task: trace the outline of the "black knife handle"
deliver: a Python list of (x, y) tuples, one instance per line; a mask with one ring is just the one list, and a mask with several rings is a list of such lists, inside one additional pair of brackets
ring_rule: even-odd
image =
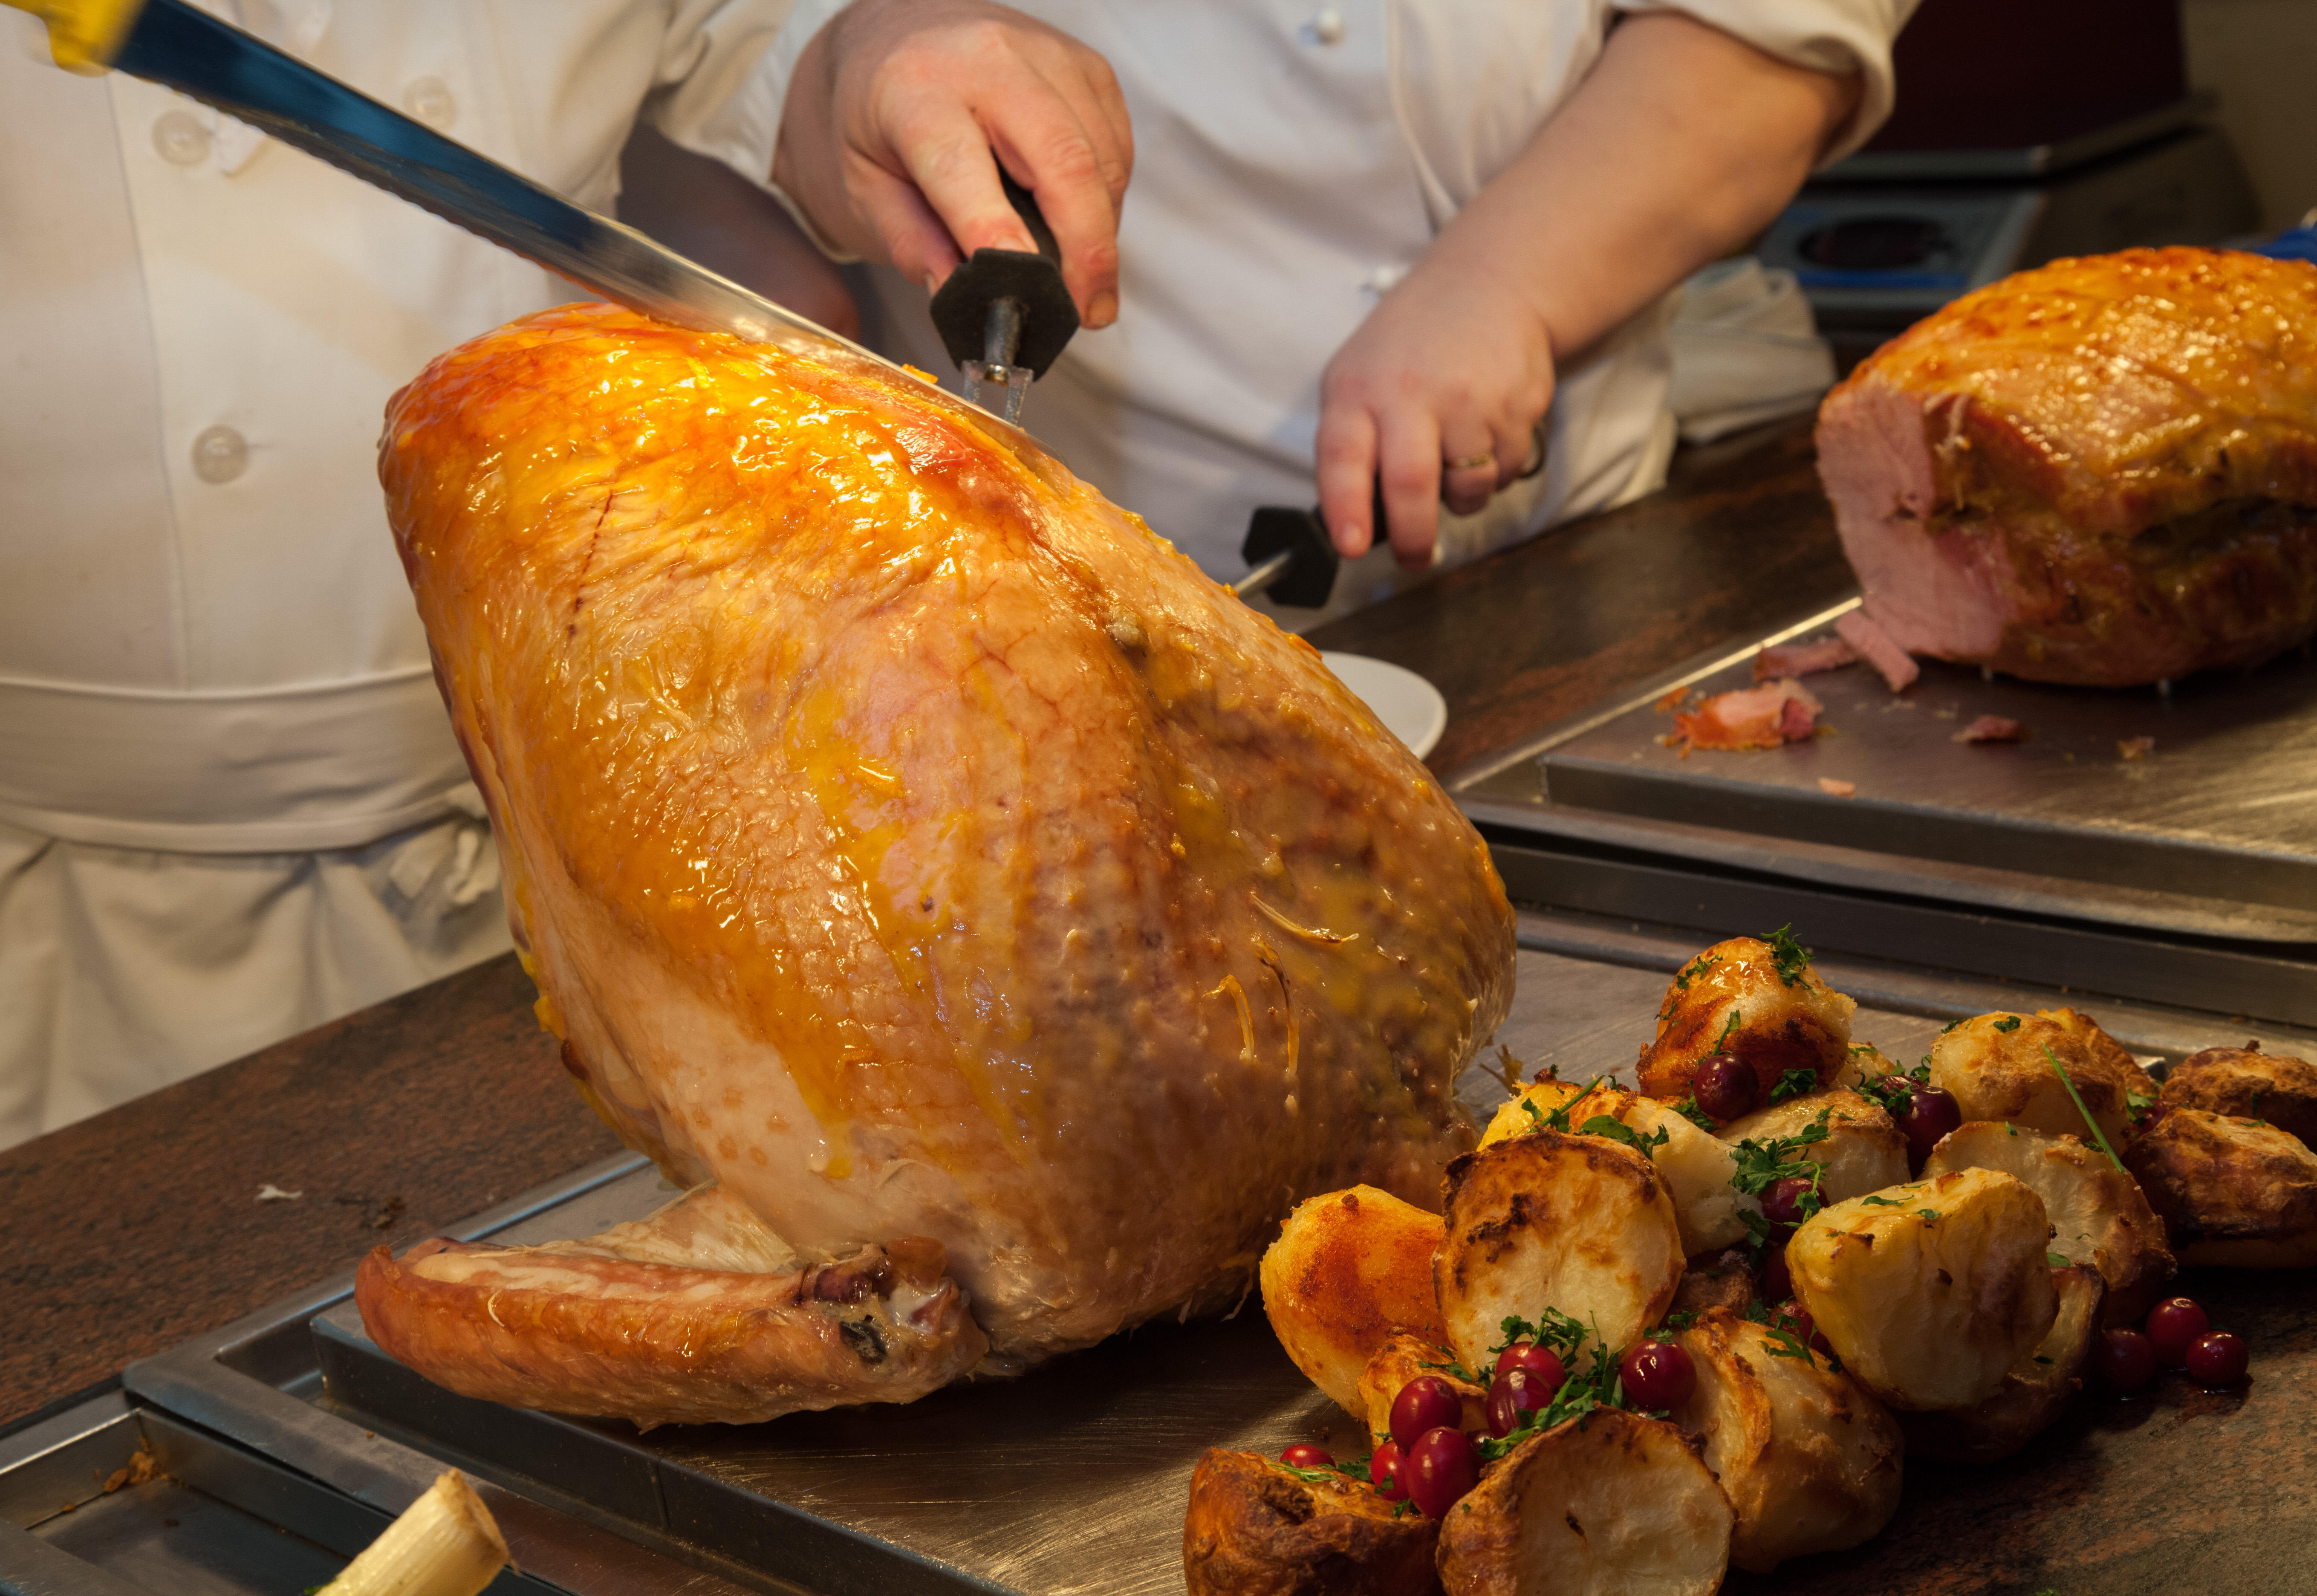
[(1060, 271), (1058, 246), (1031, 193), (1000, 170), (999, 175), (1008, 199), (1038, 245), (1038, 253), (988, 248), (979, 249), (946, 280), (932, 300), (933, 320), (953, 362), (982, 361), (990, 306), (1001, 298), (1013, 298), (1020, 306), (1020, 335), (1013, 363), (1041, 377), (1079, 328), (1078, 314)]

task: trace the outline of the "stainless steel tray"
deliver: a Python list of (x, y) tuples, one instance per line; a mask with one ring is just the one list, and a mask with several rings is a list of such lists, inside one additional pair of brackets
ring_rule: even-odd
[[(1180, 1528), (1191, 1463), (1209, 1445), (1268, 1449), (1309, 1438), (1355, 1447), (1348, 1423), (1287, 1364), (1254, 1303), (1230, 1321), (1152, 1325), (1010, 1382), (956, 1387), (905, 1407), (801, 1416), (741, 1429), (633, 1429), (471, 1403), (434, 1388), (384, 1358), (362, 1334), (340, 1282), (127, 1372), (131, 1394), (381, 1509), (408, 1500), (442, 1459), (461, 1463), (532, 1511), (519, 1558), (532, 1574), (570, 1591), (613, 1590), (559, 1538), (611, 1530), (738, 1584), (825, 1592), (1169, 1592), (1181, 1590)], [(1642, 929), (1525, 915), (1517, 1004), (1499, 1038), (1525, 1063), (1580, 1075), (1631, 1066), (1670, 971), (1696, 944)], [(1985, 1516), (1990, 1581), (1949, 1583), (1954, 1591), (2039, 1589), (2053, 1548), (2092, 1526), (2098, 1505), (2061, 1503), (2045, 1532), (2017, 1533), (2016, 1471), (1924, 1471), (1894, 1527), (1861, 1552), (1787, 1565), (1776, 1577), (1782, 1592), (1887, 1592), (1955, 1555), (1958, 1521)], [(1856, 1031), (1900, 1058), (1919, 1054), (1946, 1019), (1991, 1008), (2064, 1001), (2059, 995), (1829, 959), (1829, 978), (1864, 1000)], [(583, 1234), (666, 1200), (650, 1173), (632, 1163), (598, 1169), (580, 1188), (460, 1227), (461, 1233), (532, 1239)], [(2172, 1478), (2188, 1455), (2144, 1447), (2106, 1409), (2029, 1453), (2045, 1466)], [(2121, 1038), (2145, 1055), (2170, 1055), (2240, 1033), (2191, 1015), (2130, 1007), (2098, 1011)], [(2317, 1313), (2317, 1277), (2293, 1277), (2263, 1307), (2223, 1282), (2220, 1296), (2239, 1324), (2253, 1329), (2269, 1313)], [(2298, 1507), (2253, 1504), (2235, 1519), (2243, 1546), (2278, 1545), (2312, 1527)], [(1459, 1085), (1469, 1106), (1484, 1113), (1505, 1095), (1498, 1080), (1478, 1066)], [(2208, 1435), (2197, 1467), (2259, 1471), (2283, 1465), (2273, 1457), (2215, 1458)], [(2161, 1392), (2127, 1418), (2195, 1407), (2186, 1393)], [(2317, 1037), (2253, 1027), (2272, 1047), (2308, 1047)], [(2317, 1470), (2317, 1437), (2299, 1444)], [(1770, 1588), (1737, 1575), (1732, 1592)]]

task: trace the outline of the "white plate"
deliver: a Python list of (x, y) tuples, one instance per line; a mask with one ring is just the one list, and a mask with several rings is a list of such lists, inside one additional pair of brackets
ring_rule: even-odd
[(1322, 651), (1321, 659), (1344, 686), (1364, 703), (1380, 722), (1420, 759), (1428, 754), (1440, 740), (1448, 719), (1444, 696), (1426, 678), (1400, 666), (1363, 656)]

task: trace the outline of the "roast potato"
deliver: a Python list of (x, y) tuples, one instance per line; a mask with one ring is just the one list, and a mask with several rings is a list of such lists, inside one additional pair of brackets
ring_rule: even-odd
[(1671, 1423), (1620, 1410), (1600, 1409), (1529, 1439), (1492, 1468), (1441, 1523), (1438, 1570), (1449, 1596), (1712, 1596), (1726, 1573), (1733, 1519), (1728, 1498), (1699, 1457), (1698, 1443)]
[(1260, 1262), (1259, 1281), (1265, 1311), (1283, 1348), (1306, 1376), (1355, 1418), (1363, 1417), (1358, 1392), (1362, 1373), (1386, 1337), (1402, 1330), (1436, 1343), (1445, 1335), (1434, 1295), (1431, 1263), (1443, 1233), (1443, 1219), (1373, 1187), (1362, 1186), (1306, 1200), (1293, 1211)]
[(1753, 1068), (1759, 1082), (1758, 1101), (1767, 1102), (1771, 1089), (1789, 1070), (1804, 1069), (1816, 1072), (1822, 1086), (1832, 1084), (1847, 1063), (1853, 1000), (1827, 987), (1790, 943), (1785, 951), (1757, 938), (1740, 937), (1711, 946), (1677, 973), (1659, 1009), (1654, 1039), (1641, 1051), (1637, 1078), (1643, 1093), (1670, 1102), (1691, 1097), (1697, 1063), (1719, 1052), (1731, 1054)]
[(1891, 1407), (1919, 1410), (1973, 1407), (1993, 1395), (2012, 1367), (2048, 1333), (2057, 1307), (2046, 1254), (2050, 1228), (2041, 1198), (2019, 1179), (1999, 1171), (1971, 1168), (1830, 1206), (1799, 1226), (1785, 1252), (1795, 1295), (1854, 1377)]
[(1194, 1466), (1184, 1530), (1184, 1570), (1190, 1596), (1419, 1596), (1436, 1590), (1435, 1571), (1438, 1524), (1411, 1511), (1397, 1511), (1367, 1485), (1312, 1471), (1294, 1472), (1257, 1453), (1210, 1448)]
[(1616, 1142), (1545, 1130), (1506, 1140), (1456, 1159), (1448, 1166), (1445, 1233), (1435, 1261), (1435, 1287), (1450, 1348), (1466, 1367), (1481, 1370), (1491, 1361), (1507, 1315), (1536, 1321), (1547, 1307), (1572, 1316), (1616, 1352), (1667, 1312), (1683, 1269), (1685, 1256), (1668, 1182), (1648, 1157)]
[(2166, 1226), (2174, 1252), (2182, 1264), (2251, 1268), (2295, 1268), (2317, 1264), (2317, 1155), (2297, 1138), (2270, 1125), (2190, 1108), (2171, 1108), (2164, 1112), (2126, 1153), (2127, 1164)]
[(1846, 1062), (1829, 1085), (1856, 1090), (1861, 1083), (1903, 1072), (1898, 1064), (1872, 1044), (1853, 1042), (1848, 1047)]
[(1793, 1137), (1826, 1112), (1828, 1137), (1790, 1155), (1794, 1160), (1819, 1163), (1820, 1199), (1829, 1204), (1878, 1190), (1909, 1179), (1908, 1142), (1887, 1113), (1874, 1102), (1850, 1089), (1832, 1089), (1797, 1098), (1758, 1110), (1724, 1125), (1719, 1134), (1726, 1143)]
[(2087, 1134), (2084, 1119), (2053, 1068), (2054, 1058), (2063, 1066), (2100, 1131), (2121, 1153), (2130, 1121), (2130, 1095), (2153, 1099), (2159, 1088), (2134, 1058), (2095, 1023), (2071, 1009), (2025, 1014), (1989, 1014), (1961, 1022), (1940, 1036), (1929, 1054), (1930, 1084), (1954, 1095), (1964, 1121), (2000, 1120), (2057, 1134)]
[(1895, 1511), (1900, 1497), (1903, 1441), (1898, 1424), (1877, 1401), (1820, 1355), (1797, 1358), (1767, 1329), (1725, 1308), (1713, 1308), (1675, 1338), (1692, 1358), (1697, 1383), (1691, 1399), (1669, 1417), (1704, 1439), (1704, 1459), (1729, 1497), (1736, 1516), (1730, 1560), (1740, 1568), (1765, 1573), (1785, 1558), (1856, 1546), (1877, 1533)]
[(2107, 1286), (2098, 1270), (2088, 1265), (2075, 1265), (2052, 1272), (2058, 1305), (2053, 1326), (2040, 1343), (2008, 1373), (1996, 1393), (1973, 1409), (1899, 1414), (1909, 1454), (1956, 1462), (1992, 1462), (2011, 1456), (2056, 1420), (2083, 1383), (2085, 1369), (2102, 1326)]
[(1555, 1112), (1570, 1132), (1579, 1134), (1597, 1118), (1612, 1118), (1632, 1134), (1632, 1144), (1645, 1150), (1666, 1179), (1672, 1197), (1685, 1253), (1706, 1251), (1731, 1245), (1748, 1233), (1739, 1210), (1759, 1203), (1737, 1192), (1730, 1183), (1735, 1168), (1730, 1148), (1668, 1104), (1624, 1090), (1604, 1080), (1582, 1090), (1548, 1080), (1529, 1088), (1499, 1109), (1480, 1145), (1485, 1147), (1510, 1136), (1549, 1127)]
[[(1547, 1117), (1564, 1108), (1569, 1111), (1562, 1118), (1571, 1127), (1597, 1113), (1613, 1112), (1617, 1101), (1627, 1095), (1606, 1076), (1589, 1086), (1547, 1078), (1525, 1087), (1498, 1108), (1477, 1145), (1484, 1147), (1510, 1137), (1552, 1127)], [(1579, 1098), (1588, 1098), (1580, 1106)]]
[(1391, 1439), (1391, 1409), (1404, 1385), (1420, 1376), (1436, 1376), (1445, 1380), (1463, 1402), (1459, 1427), (1472, 1434), (1487, 1430), (1487, 1367), (1473, 1365), (1484, 1383), (1475, 1384), (1454, 1372), (1455, 1360), (1449, 1350), (1425, 1338), (1398, 1333), (1388, 1338), (1371, 1358), (1359, 1382), (1360, 1408), (1373, 1444), (1379, 1445)]
[(2160, 1099), (2169, 1107), (2195, 1108), (2232, 1117), (2260, 1119), (2317, 1148), (2317, 1066), (2294, 1056), (2268, 1054), (2250, 1045), (2245, 1048), (2210, 1048), (2192, 1055), (2172, 1067), (2160, 1088)]
[(2073, 1135), (2054, 1135), (1999, 1122), (1976, 1121), (1964, 1124), (1941, 1140), (1923, 1166), (1926, 1179), (1964, 1168), (1996, 1169), (2020, 1179), (2041, 1197), (2054, 1233), (2048, 1249), (2071, 1261), (2095, 1268), (2106, 1280), (2105, 1323), (2112, 1327), (2137, 1323), (2177, 1271), (2162, 1223), (2153, 1212), (2137, 1180)]

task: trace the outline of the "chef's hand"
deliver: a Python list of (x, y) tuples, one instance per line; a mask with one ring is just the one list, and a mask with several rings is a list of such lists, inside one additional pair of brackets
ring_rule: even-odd
[(1432, 564), (1441, 504), (1458, 514), (1472, 514), (1534, 463), (1539, 423), (1553, 397), (1555, 372), (1551, 335), (1543, 317), (1499, 268), (1471, 268), (1451, 256), (1431, 254), (1383, 298), (1328, 363), (1322, 378), (1316, 461), (1322, 513), (1338, 552), (1350, 559), (1364, 553), (1382, 529), (1372, 527), (1372, 484), (1380, 481), (1393, 554), (1404, 569), (1421, 570)]
[(934, 288), (978, 247), (1034, 251), (1035, 243), (1003, 193), (997, 166), (1033, 193), (1059, 246), (1064, 277), (1087, 327), (1104, 327), (1116, 318), (1117, 216), (1133, 159), (1128, 116), (1114, 75), (1101, 56), (1066, 35), (989, 0), (855, 0), (820, 30), (801, 54), (783, 111), (773, 176), (828, 238)]

